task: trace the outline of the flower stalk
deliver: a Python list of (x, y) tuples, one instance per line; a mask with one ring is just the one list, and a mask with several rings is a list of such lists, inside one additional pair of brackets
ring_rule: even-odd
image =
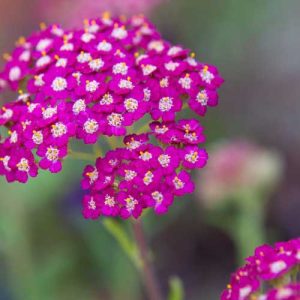
[(149, 258), (149, 251), (147, 242), (144, 233), (142, 222), (139, 220), (135, 222), (134, 221), (132, 226), (135, 239), (139, 252), (139, 257), (142, 264), (142, 275), (143, 279), (148, 295), (149, 300), (161, 300), (163, 299), (157, 279), (154, 272), (153, 267)]

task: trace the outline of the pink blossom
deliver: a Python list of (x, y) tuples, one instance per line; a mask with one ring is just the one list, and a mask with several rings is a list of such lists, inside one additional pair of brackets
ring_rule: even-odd
[(74, 30), (65, 30), (57, 25), (41, 26), (41, 30), (18, 42), (0, 75), (5, 82), (6, 88), (19, 92), (19, 96), (0, 109), (0, 125), (5, 133), (0, 142), (0, 174), (6, 177), (9, 182), (14, 181), (25, 183), (29, 177), (36, 177), (39, 168), (55, 173), (62, 171), (63, 162), (70, 152), (70, 142), (75, 139), (81, 140), (86, 144), (96, 144), (100, 138), (115, 136), (124, 138), (124, 146), (111, 150), (97, 158), (94, 165), (88, 165), (83, 172), (82, 186), (88, 194), (83, 201), (83, 213), (85, 218), (97, 219), (101, 215), (126, 218), (132, 217), (138, 218), (146, 208), (151, 208), (158, 214), (166, 213), (175, 196), (181, 196), (194, 192), (194, 185), (189, 170), (203, 168), (208, 158), (206, 151), (199, 145), (205, 141), (204, 130), (199, 120), (195, 118), (181, 119), (181, 113), (184, 106), (203, 117), (206, 111), (193, 104), (193, 97), (198, 92), (208, 90), (216, 96), (217, 90), (223, 81), (215, 67), (196, 61), (193, 54), (181, 46), (171, 44), (163, 39), (153, 24), (140, 15), (127, 19), (104, 14), (102, 17), (85, 21), (82, 29)]
[[(250, 299), (273, 300), (298, 300), (300, 293), (300, 283), (297, 279), (296, 275), (296, 282), (287, 283), (287, 279), (291, 276), (292, 272), (299, 272), (299, 262), (298, 258), (300, 251), (300, 238), (286, 242), (282, 242), (277, 244), (273, 247), (266, 245), (261, 246), (256, 249), (254, 255), (249, 257), (245, 266), (241, 267), (233, 274), (232, 274), (230, 282), (227, 287), (222, 293), (221, 298), (223, 300), (246, 300)], [(272, 288), (273, 284), (277, 288)]]

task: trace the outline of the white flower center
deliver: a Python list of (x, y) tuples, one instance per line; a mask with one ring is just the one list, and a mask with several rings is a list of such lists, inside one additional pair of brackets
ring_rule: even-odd
[(169, 61), (171, 62), (165, 63), (164, 67), (165, 65), (166, 70), (174, 72), (172, 71), (174, 71), (178, 68), (179, 64), (180, 63)]
[(10, 156), (6, 156), (2, 159), (1, 159), (3, 163), (3, 165), (6, 171), (11, 171), (11, 169), (8, 165), (9, 161), (11, 157)]
[(114, 99), (113, 98), (111, 94), (107, 93), (102, 97), (102, 98), (99, 103), (101, 104), (99, 105), (108, 105), (112, 104)]
[(55, 35), (60, 37), (63, 36), (64, 32), (63, 29), (56, 26), (53, 26), (52, 31), (51, 29), (51, 33)]
[(86, 43), (89, 43), (91, 40), (95, 38), (96, 37), (92, 34), (88, 32), (84, 33), (81, 37), (81, 40)]
[(107, 118), (109, 125), (113, 126), (114, 127), (121, 127), (123, 120), (124, 119), (122, 115), (117, 113), (113, 113), (111, 114), (107, 117)]
[(186, 133), (184, 134), (184, 138), (185, 138), (192, 142), (197, 141), (198, 137), (195, 132), (191, 133)]
[(272, 263), (270, 266), (271, 272), (275, 274), (277, 274), (284, 270), (287, 266), (285, 262), (283, 261), (279, 261)]
[(28, 62), (30, 59), (31, 55), (30, 51), (26, 50), (20, 55), (19, 60), (22, 61)]
[(125, 199), (126, 205), (126, 209), (130, 212), (132, 212), (135, 208), (135, 207), (138, 203), (138, 201), (131, 196), (129, 196)]
[(128, 34), (124, 27), (117, 27), (115, 28), (114, 28), (111, 34), (111, 36), (117, 39), (121, 39), (120, 40), (125, 38), (129, 35)]
[(45, 83), (43, 80), (43, 78), (44, 74), (39, 74), (41, 75), (37, 75), (33, 78), (35, 79), (34, 84), (36, 86), (40, 87), (44, 85)]
[(99, 43), (97, 47), (98, 52), (99, 51), (103, 51), (107, 52), (111, 51), (112, 47), (112, 44), (105, 41), (103, 41)]
[(84, 100), (82, 99), (80, 99), (76, 101), (73, 105), (72, 110), (75, 115), (77, 115), (81, 112), (84, 112), (86, 109), (86, 105)]
[(93, 80), (91, 81), (87, 81), (86, 84), (86, 91), (89, 92), (95, 92), (97, 90), (99, 86), (99, 82), (95, 81), (97, 80)]
[(29, 104), (27, 108), (29, 113), (32, 113), (38, 105), (39, 104), (34, 103), (30, 103), (32, 104)]
[(139, 141), (133, 140), (130, 142), (126, 143), (127, 149), (133, 150), (138, 148), (141, 144), (141, 142)]
[(174, 181), (172, 181), (174, 185), (176, 190), (181, 189), (183, 188), (185, 184), (184, 183), (183, 181), (176, 176), (173, 180)]
[(9, 109), (1, 109), (5, 111), (4, 112), (1, 117), (5, 119), (10, 119), (13, 115), (13, 110)]
[(209, 84), (211, 83), (214, 78), (214, 74), (209, 71), (208, 71), (207, 67), (203, 67), (205, 68), (200, 72), (200, 77), (201, 75), (202, 80)]
[(125, 98), (124, 105), (125, 107), (128, 112), (135, 112), (137, 110), (138, 106), (138, 101), (136, 99), (132, 98), (127, 98), (126, 100)]
[(73, 51), (74, 49), (74, 45), (71, 43), (63, 43), (65, 44), (61, 46), (60, 50), (63, 51)]
[(250, 295), (250, 294), (252, 290), (250, 286), (248, 286), (241, 288), (239, 291), (239, 299), (243, 300)]
[(9, 80), (12, 81), (16, 81), (20, 79), (21, 74), (21, 70), (20, 68), (16, 66), (16, 67), (11, 68), (9, 72)]
[(67, 87), (67, 83), (66, 79), (65, 79), (62, 77), (56, 77), (53, 81), (51, 85), (52, 89), (57, 92), (65, 90)]
[(92, 60), (91, 54), (86, 52), (84, 52), (82, 51), (77, 57), (77, 61), (80, 63), (84, 63), (88, 62)]
[(94, 33), (98, 32), (99, 28), (100, 28), (98, 24), (94, 23), (92, 24), (87, 28), (90, 33)]
[(59, 156), (59, 149), (55, 148), (51, 146), (47, 148), (46, 157), (48, 160), (54, 162), (58, 160)]
[(153, 191), (151, 195), (154, 200), (155, 200), (157, 205), (161, 204), (163, 200), (164, 199), (163, 194), (158, 191)]
[(57, 124), (52, 125), (52, 127), (51, 132), (54, 138), (57, 138), (62, 136), (66, 134), (67, 132), (67, 127), (65, 126), (66, 125), (60, 122), (55, 123)]
[(88, 119), (84, 124), (83, 129), (84, 127), (85, 132), (89, 134), (93, 134), (96, 133), (99, 127), (98, 122), (94, 119)]
[(165, 88), (167, 88), (169, 85), (169, 81), (168, 77), (166, 77), (160, 80), (160, 87)]
[(119, 160), (117, 159), (110, 159), (109, 162), (110, 165), (114, 167), (115, 166), (116, 166)]
[(159, 100), (159, 110), (163, 112), (167, 112), (170, 111), (173, 106), (173, 103), (172, 98), (168, 97), (164, 97)]
[(174, 46), (170, 48), (167, 54), (167, 55), (172, 56), (177, 55), (181, 50), (182, 52), (182, 48), (177, 46)]
[(197, 61), (192, 57), (188, 57), (186, 60), (187, 63), (191, 66), (197, 66)]
[(191, 163), (196, 163), (198, 160), (199, 159), (198, 152), (194, 151), (195, 152), (191, 152), (185, 155), (185, 160), (186, 160)]
[(35, 144), (39, 145), (43, 143), (43, 135), (41, 131), (33, 131), (32, 139)]
[(147, 185), (151, 184), (153, 180), (154, 175), (153, 174), (151, 171), (147, 171), (149, 172), (146, 172), (144, 177), (143, 180), (144, 184)]
[(186, 89), (190, 89), (191, 87), (192, 80), (191, 79), (189, 76), (185, 76), (185, 77), (179, 79), (178, 83), (179, 81), (179, 83), (182, 87), (182, 88)]
[(161, 154), (158, 158), (158, 160), (161, 165), (161, 166), (165, 168), (169, 166), (171, 157), (169, 155), (165, 154)]
[(104, 61), (102, 59), (98, 58), (99, 59), (94, 59), (89, 62), (89, 67), (94, 71), (99, 71), (104, 65)]
[(158, 52), (162, 52), (164, 49), (165, 48), (163, 42), (159, 40), (154, 40), (156, 41), (151, 41), (148, 45), (148, 50), (154, 50)]
[(59, 58), (56, 63), (55, 65), (56, 67), (60, 67), (65, 68), (67, 66), (67, 62), (68, 62), (66, 58)]
[(93, 196), (89, 202), (88, 208), (92, 210), (95, 210), (96, 208), (96, 201), (95, 203)]
[(42, 67), (50, 63), (51, 59), (50, 56), (46, 55), (41, 57), (36, 61), (36, 66), (38, 67)]
[(201, 105), (206, 106), (208, 102), (208, 96), (205, 90), (200, 91), (197, 95), (196, 100), (196, 101), (201, 104)]
[(156, 66), (149, 64), (145, 65), (142, 65), (142, 69), (144, 77), (145, 76), (147, 76), (154, 72), (157, 68)]
[(49, 107), (42, 112), (43, 116), (43, 119), (47, 119), (52, 118), (56, 113), (57, 115), (57, 107)]
[(134, 178), (136, 177), (137, 173), (135, 171), (131, 170), (125, 170), (125, 179), (126, 181), (130, 181)]
[(109, 206), (110, 207), (114, 207), (116, 203), (115, 199), (113, 199), (115, 198), (109, 195), (106, 195), (105, 198), (105, 202), (104, 200), (105, 205)]
[(114, 74), (119, 74), (126, 75), (128, 71), (128, 67), (126, 63), (122, 62), (121, 62), (119, 63), (118, 63), (114, 65), (112, 70)]
[(91, 184), (93, 184), (98, 178), (99, 174), (96, 168), (93, 170), (93, 171), (86, 174), (89, 178), (90, 185)]
[(161, 127), (157, 125), (154, 130), (155, 132), (155, 133), (159, 134), (163, 134), (167, 132), (169, 129), (166, 125), (164, 125)]
[(146, 87), (143, 91), (144, 95), (144, 99), (143, 100), (147, 102), (149, 102), (151, 98), (151, 90), (147, 88)]
[(17, 167), (19, 171), (28, 172), (30, 169), (29, 165), (29, 161), (25, 158), (22, 158), (18, 164), (17, 163)]
[(10, 139), (10, 143), (13, 143), (11, 144), (17, 143), (18, 139), (18, 135), (16, 131), (13, 131), (11, 134)]
[(150, 152), (146, 151), (144, 152), (140, 152), (140, 154), (139, 158), (143, 160), (144, 161), (148, 161), (152, 159), (152, 154)]
[(23, 101), (25, 103), (30, 100), (29, 97), (30, 99), (30, 94), (26, 93), (23, 93), (19, 95), (18, 100), (19, 101)]
[(52, 40), (50, 39), (45, 38), (47, 39), (42, 39), (38, 42), (36, 46), (36, 50), (40, 52), (44, 51), (52, 42)]

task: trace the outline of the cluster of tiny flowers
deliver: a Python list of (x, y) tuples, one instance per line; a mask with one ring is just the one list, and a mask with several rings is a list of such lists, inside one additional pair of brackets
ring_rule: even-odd
[[(83, 30), (67, 31), (56, 25), (49, 26), (41, 25), (41, 30), (26, 38), (20, 38), (15, 49), (11, 55), (6, 55), (7, 62), (0, 76), (0, 87), (20, 91), (17, 99), (4, 105), (0, 110), (0, 125), (3, 132), (0, 145), (0, 174), (6, 176), (8, 181), (26, 182), (28, 178), (37, 176), (39, 168), (51, 170), (54, 174), (62, 169), (62, 161), (69, 154), (68, 145), (71, 138), (80, 139), (86, 144), (94, 144), (103, 136), (123, 136), (125, 143), (124, 148), (110, 151), (104, 157), (97, 160), (96, 167), (88, 166), (84, 172), (83, 187), (90, 190), (90, 194), (84, 198), (84, 216), (88, 218), (97, 218), (100, 214), (127, 217), (131, 215), (138, 218), (143, 208), (152, 207), (159, 213), (165, 212), (172, 201), (174, 195), (182, 195), (194, 189), (187, 170), (204, 167), (207, 157), (205, 150), (197, 146), (204, 141), (203, 129), (197, 119), (179, 119), (179, 114), (184, 107), (188, 107), (199, 115), (204, 116), (208, 106), (216, 106), (218, 98), (217, 90), (224, 80), (218, 75), (216, 67), (195, 61), (194, 54), (180, 46), (173, 46), (162, 38), (154, 26), (142, 16), (134, 16), (129, 19), (112, 17), (105, 13), (101, 18), (93, 20), (85, 20)], [(130, 135), (133, 125), (147, 115), (151, 118), (148, 128), (139, 135)]]
[(221, 300), (300, 300), (300, 281), (298, 276), (300, 271), (300, 238), (286, 242), (279, 242), (273, 247), (266, 245), (256, 248), (254, 255), (247, 259), (247, 264), (239, 269), (232, 275), (230, 284), (228, 284), (227, 289), (222, 293)]

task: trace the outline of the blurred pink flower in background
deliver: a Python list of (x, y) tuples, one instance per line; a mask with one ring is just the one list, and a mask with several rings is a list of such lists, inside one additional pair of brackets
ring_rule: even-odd
[(143, 14), (148, 14), (156, 7), (163, 2), (169, 1), (167, 0), (49, 0), (41, 0), (39, 3), (41, 16), (45, 21), (52, 22), (57, 22), (64, 25), (71, 26), (79, 26), (84, 18), (95, 18), (100, 16), (104, 11), (108, 11), (114, 14), (120, 14), (129, 15), (142, 13)]
[(197, 185), (198, 189), (197, 193), (202, 202), (208, 207), (213, 207), (218, 204), (223, 200), (230, 198), (237, 198), (244, 194), (262, 193), (268, 191), (278, 183), (283, 171), (283, 161), (279, 154), (271, 150), (263, 148), (246, 140), (236, 140), (234, 141), (228, 141), (220, 143), (214, 146), (210, 153), (209, 161), (205, 170), (202, 170), (198, 177)]

